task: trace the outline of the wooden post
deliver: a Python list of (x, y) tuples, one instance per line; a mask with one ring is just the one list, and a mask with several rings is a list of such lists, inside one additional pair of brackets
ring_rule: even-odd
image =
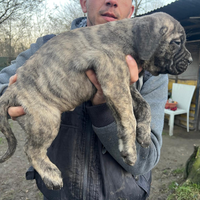
[(196, 96), (196, 100), (195, 104), (196, 102), (195, 113), (195, 118), (196, 124), (195, 128), (196, 132), (198, 130), (200, 130), (200, 43), (199, 46), (199, 56), (198, 60), (199, 64), (199, 68), (198, 72), (197, 81)]

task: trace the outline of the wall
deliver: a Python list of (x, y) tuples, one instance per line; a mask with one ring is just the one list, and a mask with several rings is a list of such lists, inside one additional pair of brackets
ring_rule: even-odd
[[(199, 113), (197, 109), (198, 108), (199, 108), (200, 101), (199, 98), (199, 90), (198, 86), (200, 78), (199, 76), (200, 56), (200, 42), (195, 42), (193, 43), (187, 43), (186, 47), (191, 53), (193, 58), (193, 62), (184, 73), (178, 76), (175, 76), (169, 75), (169, 81), (168, 90), (170, 91), (172, 88), (172, 84), (175, 82), (182, 84), (194, 85), (197, 87), (194, 94), (190, 108), (190, 128), (191, 130), (195, 130), (197, 128), (197, 124), (198, 122), (199, 124), (199, 129), (200, 127), (200, 122), (199, 121), (197, 122), (197, 119), (199, 119)], [(186, 127), (186, 115), (177, 115), (175, 118), (175, 124), (179, 125), (183, 127)], [(168, 119), (168, 117), (166, 114), (165, 118)]]

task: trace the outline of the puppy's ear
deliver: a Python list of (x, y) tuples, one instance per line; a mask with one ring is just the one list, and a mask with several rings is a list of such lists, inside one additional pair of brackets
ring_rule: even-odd
[(134, 26), (133, 33), (136, 40), (135, 45), (136, 43), (136, 50), (138, 55), (140, 59), (145, 60), (147, 60), (151, 58), (155, 52), (159, 45), (161, 39), (163, 35), (167, 32), (168, 28), (165, 26), (159, 25), (159, 22), (157, 23), (156, 24), (157, 20), (153, 19), (150, 16), (149, 18), (145, 17), (144, 19), (138, 20), (137, 24)]

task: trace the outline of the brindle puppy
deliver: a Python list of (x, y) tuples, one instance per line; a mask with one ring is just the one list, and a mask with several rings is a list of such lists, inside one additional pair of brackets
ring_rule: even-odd
[(27, 134), (27, 141), (25, 145), (25, 151), (32, 165), (40, 175), (46, 185), (50, 189), (60, 189), (63, 184), (61, 174), (57, 167), (50, 161), (46, 154), (48, 148), (57, 135), (60, 123), (61, 113), (66, 111), (70, 111), (82, 103), (91, 99), (94, 95), (96, 90), (85, 74), (85, 70), (93, 69), (96, 74), (106, 98), (107, 103), (113, 114), (117, 124), (119, 141), (119, 149), (125, 162), (130, 165), (134, 165), (136, 158), (136, 152), (135, 141), (137, 128), (137, 140), (143, 146), (147, 147), (150, 143), (150, 110), (149, 106), (134, 87), (130, 88), (130, 74), (124, 57), (129, 54), (133, 56), (139, 66), (155, 75), (162, 73), (168, 73), (177, 75), (185, 71), (188, 65), (192, 60), (191, 56), (185, 47), (186, 40), (184, 30), (180, 23), (170, 16), (163, 13), (157, 13), (152, 15), (108, 23), (101, 25), (74, 30), (63, 33), (55, 37), (42, 46), (24, 65), (17, 70), (17, 82), (11, 85), (0, 99), (0, 129), (4, 134), (8, 142), (8, 150), (0, 160), (0, 162), (6, 161), (14, 152), (16, 148), (16, 140), (10, 128), (7, 118), (7, 111), (10, 106), (22, 106), (27, 114), (16, 119)]

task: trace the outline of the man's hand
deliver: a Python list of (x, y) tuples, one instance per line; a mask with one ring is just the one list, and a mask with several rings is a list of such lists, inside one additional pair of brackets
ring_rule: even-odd
[(133, 58), (129, 55), (126, 56), (126, 61), (128, 65), (130, 73), (130, 77), (131, 81), (130, 79), (130, 84), (132, 84), (136, 82), (137, 82), (138, 78), (139, 78), (139, 74), (142, 70), (142, 69), (140, 66), (139, 70), (136, 62), (134, 58)]
[[(106, 102), (105, 99), (101, 86), (98, 81), (94, 71), (92, 70), (88, 70), (87, 69), (86, 74), (90, 80), (94, 85), (97, 89), (97, 91), (93, 99), (92, 100), (92, 104), (95, 105), (102, 104)], [(138, 67), (136, 61), (129, 55), (127, 56), (126, 57), (126, 61), (128, 65), (130, 73), (131, 80), (130, 83), (131, 84), (135, 83), (138, 80), (139, 76), (138, 77), (139, 73), (143, 70), (142, 69), (141, 67), (138, 71)]]
[[(19, 106), (15, 107), (11, 107), (8, 109), (8, 113), (13, 120), (15, 120), (15, 118), (25, 114), (23, 107)], [(11, 76), (9, 80), (9, 86), (17, 81), (17, 74), (16, 74), (12, 76)]]
[(98, 81), (95, 73), (93, 70), (88, 70), (87, 69), (86, 74), (90, 80), (94, 85), (96, 87), (97, 91), (93, 99), (92, 100), (92, 104), (95, 105), (102, 104), (106, 102), (104, 96), (101, 86)]

